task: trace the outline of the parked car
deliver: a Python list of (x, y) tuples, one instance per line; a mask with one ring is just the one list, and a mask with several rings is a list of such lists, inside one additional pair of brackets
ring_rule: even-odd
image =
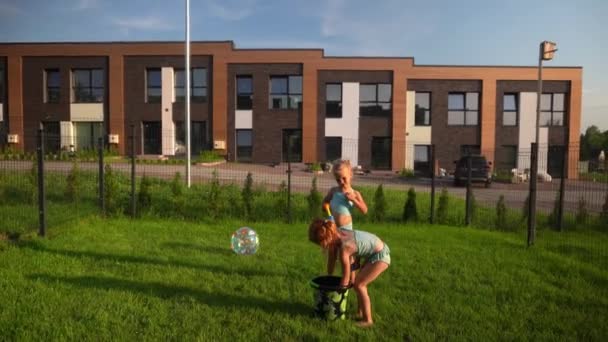
[[(489, 187), (492, 181), (491, 172), (491, 163), (487, 161), (485, 157), (481, 155), (470, 155), (472, 167), (471, 170), (471, 182), (480, 182), (484, 183), (485, 187)], [(467, 183), (468, 171), (468, 156), (465, 156), (454, 162), (456, 166), (454, 173), (454, 185), (459, 186)]]

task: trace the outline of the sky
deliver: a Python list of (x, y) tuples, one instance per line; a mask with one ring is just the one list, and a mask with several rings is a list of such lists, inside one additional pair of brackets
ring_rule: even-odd
[[(544, 40), (556, 41), (558, 50), (553, 61), (545, 62), (545, 66), (583, 66), (583, 105), (581, 131), (591, 124), (608, 131), (608, 65), (605, 61), (608, 57), (608, 0), (418, 0), (190, 0), (192, 41), (215, 40), (233, 40), (237, 48), (323, 48), (327, 56), (414, 56), (416, 64), (473, 65), (538, 65), (538, 44)], [(0, 0), (0, 42), (127, 41), (182, 41), (185, 36), (185, 0)]]

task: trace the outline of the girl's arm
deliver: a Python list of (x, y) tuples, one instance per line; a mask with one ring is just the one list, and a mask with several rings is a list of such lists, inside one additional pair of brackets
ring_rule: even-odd
[(363, 214), (367, 214), (368, 208), (361, 194), (357, 191), (353, 189), (353, 191), (346, 194), (347, 199), (353, 202), (353, 203)]
[(336, 250), (335, 246), (328, 249), (327, 271), (328, 275), (332, 275), (334, 271), (337, 257)]
[(345, 287), (349, 286), (350, 282), (351, 274), (350, 257), (351, 253), (349, 251), (348, 253), (348, 248), (344, 248), (340, 249), (340, 261), (342, 269), (342, 278), (340, 284), (340, 286)]

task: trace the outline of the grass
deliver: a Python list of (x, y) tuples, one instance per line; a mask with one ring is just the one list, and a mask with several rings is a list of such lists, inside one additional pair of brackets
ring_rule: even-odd
[[(18, 242), (0, 241), (0, 336), (8, 340), (328, 340), (463, 340), (505, 339), (510, 340), (605, 340), (608, 330), (605, 320), (608, 315), (608, 260), (605, 248), (608, 236), (594, 231), (559, 233), (540, 229), (537, 246), (527, 249), (524, 234), (439, 226), (365, 223), (364, 228), (382, 237), (390, 245), (393, 263), (370, 287), (376, 325), (367, 331), (356, 328), (351, 321), (327, 323), (311, 317), (313, 302), (308, 280), (324, 272), (324, 259), (319, 249), (307, 240), (306, 224), (250, 223), (260, 236), (260, 251), (254, 256), (237, 256), (228, 249), (231, 231), (247, 223), (240, 221), (198, 223), (161, 219), (105, 219), (92, 216), (63, 223), (50, 230), (47, 240), (26, 234)], [(357, 302), (352, 292), (349, 297), (349, 317), (353, 314)]]

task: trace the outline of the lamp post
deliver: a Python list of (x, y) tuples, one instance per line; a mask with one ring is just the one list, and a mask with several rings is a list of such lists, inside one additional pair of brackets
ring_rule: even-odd
[(186, 150), (186, 184), (189, 189), (191, 185), (191, 150), (190, 127), (190, 77), (190, 1), (186, 0), (186, 7), (185, 46), (185, 87), (186, 88), (185, 95), (185, 128)]
[(548, 41), (544, 41), (540, 43), (539, 50), (538, 81), (536, 115), (535, 142), (532, 146), (531, 157), (531, 175), (529, 189), (530, 189), (528, 221), (528, 246), (534, 245), (536, 226), (536, 194), (538, 171), (539, 134), (542, 88), (542, 62), (545, 60), (549, 60), (553, 59), (556, 48), (556, 43)]

